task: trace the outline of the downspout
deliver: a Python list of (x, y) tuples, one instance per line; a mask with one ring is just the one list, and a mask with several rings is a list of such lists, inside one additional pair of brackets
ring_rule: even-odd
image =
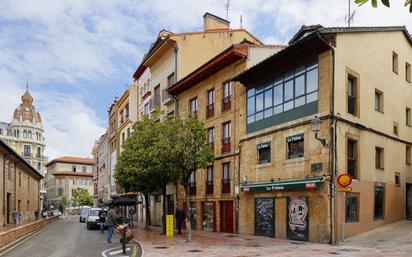
[(15, 208), (17, 205), (17, 193), (16, 186), (17, 188), (17, 183), (16, 178), (17, 180), (17, 174), (16, 163), (14, 163), (14, 178), (15, 176), (14, 183), (14, 197), (15, 195), (14, 201), (15, 199), (14, 204)]
[(7, 225), (6, 224), (7, 217), (8, 213), (6, 213), (6, 185), (5, 178), (6, 180), (5, 172), (5, 168), (6, 158), (7, 154), (3, 154), (3, 211), (4, 217), (3, 222), (3, 226)]
[[(174, 74), (175, 78), (175, 83), (177, 82), (178, 74), (178, 49), (179, 49), (177, 45), (174, 46), (175, 64), (175, 69)], [(171, 97), (173, 97), (175, 101), (175, 116), (178, 116), (179, 114), (179, 104), (177, 95), (175, 95)], [(176, 196), (177, 198), (177, 195)]]
[(238, 162), (238, 170), (237, 175), (238, 181), (238, 193), (236, 196), (236, 217), (235, 215), (236, 223), (236, 229), (235, 233), (238, 234), (240, 234), (239, 227), (239, 221), (240, 203), (240, 175), (241, 171), (240, 169), (241, 159), (241, 155), (242, 143), (240, 142), (238, 146), (239, 147)]

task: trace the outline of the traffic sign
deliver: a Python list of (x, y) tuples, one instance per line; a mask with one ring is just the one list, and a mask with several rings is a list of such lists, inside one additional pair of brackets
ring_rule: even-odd
[(342, 187), (347, 187), (351, 185), (352, 181), (352, 177), (348, 174), (344, 173), (346, 174), (342, 174), (338, 176), (337, 181), (338, 185)]
[(337, 187), (337, 192), (351, 192), (352, 190), (352, 188), (350, 187)]

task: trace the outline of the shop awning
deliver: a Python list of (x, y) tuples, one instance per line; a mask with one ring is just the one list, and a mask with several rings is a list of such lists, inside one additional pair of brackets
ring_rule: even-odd
[(324, 177), (312, 177), (310, 178), (299, 179), (283, 180), (279, 180), (271, 182), (253, 183), (245, 183), (240, 186), (242, 192), (260, 192), (279, 191), (290, 190), (301, 189), (305, 189), (318, 188), (325, 179)]

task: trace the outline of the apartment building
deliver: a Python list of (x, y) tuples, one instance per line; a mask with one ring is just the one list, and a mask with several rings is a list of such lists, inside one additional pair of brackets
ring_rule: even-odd
[[(243, 119), (239, 129), (245, 133), (239, 136), (240, 189), (239, 224), (240, 233), (261, 235), (285, 239), (319, 242), (335, 242), (357, 234), (404, 218), (411, 215), (412, 188), (411, 149), (412, 138), (410, 102), (412, 91), (411, 79), (412, 39), (404, 27), (372, 27), (326, 28), (319, 26), (303, 26), (290, 41), (288, 47), (232, 79), (243, 84), (246, 90), (239, 112)], [(344, 172), (353, 176), (351, 193), (336, 192), (336, 177)]]
[(237, 83), (230, 81), (233, 77), (259, 62), (263, 59), (282, 49), (282, 46), (262, 46), (245, 40), (241, 43), (232, 45), (192, 72), (167, 89), (172, 94), (178, 103), (179, 108), (178, 112), (180, 117), (185, 118), (191, 115), (203, 122), (207, 132), (207, 143), (215, 154), (215, 161), (204, 169), (200, 169), (192, 173), (190, 180), (190, 202), (186, 205), (184, 189), (179, 186), (178, 202), (188, 206), (191, 214), (192, 228), (206, 231), (235, 233), (235, 210), (238, 202), (236, 198), (237, 172), (239, 168), (238, 155), (239, 150), (238, 146), (239, 136), (243, 134), (240, 129), (242, 120), (240, 113), (240, 105), (245, 92), (244, 87)]
[[(243, 29), (230, 29), (230, 22), (207, 12), (203, 17), (204, 21), (203, 31), (195, 32), (175, 33), (164, 30), (160, 31), (156, 40), (151, 46), (133, 75), (135, 83), (138, 87), (138, 109), (139, 117), (150, 114), (153, 110), (158, 109), (165, 115), (176, 115), (176, 112), (179, 108), (176, 101), (167, 93), (166, 89), (198, 68), (215, 56), (233, 44), (239, 43), (246, 40), (254, 44), (261, 44), (261, 42), (247, 31)], [(160, 192), (151, 196), (151, 220), (153, 225), (161, 226), (162, 205), (162, 198)], [(167, 186), (167, 213), (173, 214), (176, 207), (176, 186), (171, 184)]]
[(106, 201), (110, 200), (110, 184), (109, 161), (109, 151), (108, 132), (106, 132), (97, 140), (95, 142), (94, 146), (92, 150), (93, 160), (93, 187), (95, 202), (96, 207)]

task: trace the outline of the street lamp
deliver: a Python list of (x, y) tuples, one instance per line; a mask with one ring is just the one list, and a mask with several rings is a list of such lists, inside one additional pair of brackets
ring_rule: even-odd
[(318, 134), (320, 131), (321, 121), (319, 117), (317, 116), (316, 115), (312, 121), (311, 120), (312, 132), (314, 133), (315, 137), (315, 139), (319, 140), (322, 144), (324, 146), (326, 146), (327, 142), (327, 139), (318, 138)]

